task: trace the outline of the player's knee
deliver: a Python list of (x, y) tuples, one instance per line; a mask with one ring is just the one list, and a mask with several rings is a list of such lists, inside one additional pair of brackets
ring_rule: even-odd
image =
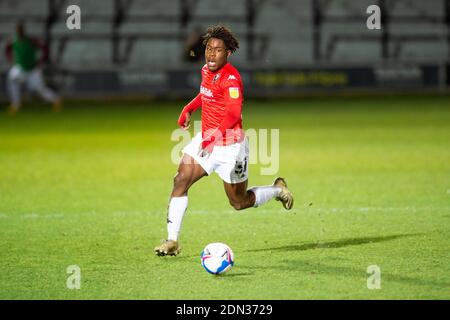
[(189, 182), (189, 176), (186, 174), (182, 172), (178, 172), (175, 176), (173, 181), (175, 189), (176, 188), (185, 188), (188, 186)]
[(229, 200), (230, 204), (235, 210), (239, 211), (245, 209), (246, 207), (242, 201), (234, 200)]

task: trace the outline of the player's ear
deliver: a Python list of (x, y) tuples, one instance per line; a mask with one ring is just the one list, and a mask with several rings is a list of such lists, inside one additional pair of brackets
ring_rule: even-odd
[(227, 59), (231, 54), (231, 50), (227, 50)]

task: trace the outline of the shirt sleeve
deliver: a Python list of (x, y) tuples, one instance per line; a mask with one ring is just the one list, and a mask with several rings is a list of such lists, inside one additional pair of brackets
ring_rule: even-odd
[(233, 129), (237, 123), (241, 122), (242, 107), (243, 99), (242, 95), (242, 91), (240, 83), (236, 79), (231, 81), (227, 81), (223, 84), (224, 96), (226, 111), (222, 121), (217, 129), (213, 131), (210, 135), (205, 138), (202, 143), (202, 147), (211, 151), (216, 141), (218, 141), (225, 136), (228, 129)]
[(180, 115), (178, 120), (178, 124), (181, 126), (183, 126), (186, 120), (186, 113), (191, 113), (203, 105), (202, 104), (201, 93), (199, 93), (196, 97), (189, 102), (183, 109)]
[(183, 110), (185, 110), (185, 112), (192, 112), (196, 110), (200, 107), (202, 106), (202, 104), (201, 93), (200, 93), (186, 105)]
[(226, 113), (219, 127), (219, 129), (223, 135), (225, 134), (227, 129), (232, 129), (235, 125), (241, 121), (242, 105), (243, 99), (241, 86), (238, 81), (235, 80), (231, 81), (226, 81), (224, 85), (224, 97), (226, 109)]

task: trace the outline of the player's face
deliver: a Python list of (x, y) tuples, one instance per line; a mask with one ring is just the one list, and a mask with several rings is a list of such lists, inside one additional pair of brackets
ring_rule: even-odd
[(205, 58), (207, 66), (210, 71), (216, 71), (223, 67), (227, 62), (228, 57), (231, 53), (230, 50), (227, 50), (224, 41), (216, 38), (212, 38), (208, 40), (205, 51)]

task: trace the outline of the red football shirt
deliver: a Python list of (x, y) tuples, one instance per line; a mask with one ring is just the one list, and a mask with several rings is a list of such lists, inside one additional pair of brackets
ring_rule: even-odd
[(178, 122), (182, 126), (185, 119), (185, 113), (194, 111), (201, 106), (203, 148), (214, 145), (228, 145), (242, 140), (244, 136), (242, 126), (243, 86), (240, 75), (236, 68), (228, 63), (220, 69), (214, 72), (210, 71), (205, 63), (202, 69), (202, 80), (200, 88), (200, 93), (184, 108)]

